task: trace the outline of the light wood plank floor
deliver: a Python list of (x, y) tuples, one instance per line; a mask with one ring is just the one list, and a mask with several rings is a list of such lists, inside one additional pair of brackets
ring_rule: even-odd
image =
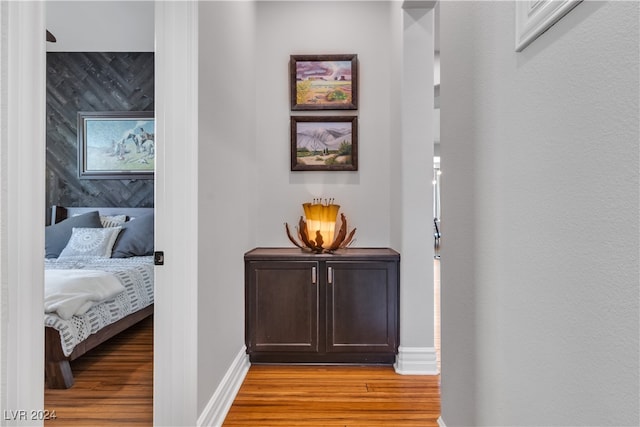
[(440, 399), (439, 376), (404, 376), (395, 374), (393, 367), (321, 366), (280, 366), (252, 365), (223, 425), (224, 427), (245, 426), (273, 427), (280, 426), (324, 426), (365, 426), (369, 427), (384, 426), (418, 426), (423, 427), (436, 426), (440, 411)]
[(45, 421), (45, 426), (93, 426), (151, 426), (153, 422), (153, 320), (150, 316), (70, 364), (74, 375), (75, 383), (72, 388), (64, 390), (45, 389), (44, 401), (46, 411), (55, 411), (56, 419)]

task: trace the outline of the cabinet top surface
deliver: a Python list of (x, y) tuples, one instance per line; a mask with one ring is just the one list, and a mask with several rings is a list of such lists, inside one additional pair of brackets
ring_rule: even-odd
[(290, 248), (260, 247), (253, 249), (245, 254), (245, 260), (254, 260), (276, 258), (311, 260), (327, 260), (336, 261), (342, 258), (374, 258), (399, 259), (400, 254), (394, 250), (389, 248), (348, 248), (338, 250), (331, 254), (317, 254), (303, 251), (297, 248)]

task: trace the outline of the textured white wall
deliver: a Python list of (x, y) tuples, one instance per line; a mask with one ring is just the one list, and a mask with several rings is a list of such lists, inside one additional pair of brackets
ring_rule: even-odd
[(445, 425), (519, 425), (638, 425), (639, 281), (638, 175), (639, 7), (638, 2), (583, 2), (521, 53), (514, 52), (514, 2), (442, 2), (441, 7), (441, 123), (443, 181), (442, 316), (442, 412)]

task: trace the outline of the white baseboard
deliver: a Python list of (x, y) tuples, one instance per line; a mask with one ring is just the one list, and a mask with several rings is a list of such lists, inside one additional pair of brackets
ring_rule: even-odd
[(446, 425), (443, 420), (441, 416), (437, 419), (438, 426), (441, 427), (446, 427)]
[(196, 422), (198, 426), (218, 427), (222, 425), (227, 414), (238, 392), (249, 369), (250, 365), (249, 359), (246, 353), (246, 349), (243, 345), (243, 347), (234, 360), (216, 390)]
[(407, 347), (399, 346), (398, 355), (394, 366), (396, 373), (403, 375), (438, 375), (439, 373), (437, 361), (437, 356), (435, 348), (431, 347)]

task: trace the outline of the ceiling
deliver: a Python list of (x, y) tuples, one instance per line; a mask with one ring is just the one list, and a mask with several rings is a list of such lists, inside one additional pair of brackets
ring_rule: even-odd
[[(53, 51), (112, 52), (121, 51), (144, 52), (154, 51), (154, 1), (47, 1), (46, 6), (46, 22), (47, 28), (57, 39), (57, 43), (47, 43), (47, 51)], [(440, 2), (405, 1), (405, 4), (413, 4), (417, 7), (423, 7), (427, 4), (431, 5), (435, 2), (435, 51), (439, 52), (440, 48), (439, 35), (439, 16)]]
[(57, 39), (57, 43), (47, 43), (47, 51), (72, 51), (91, 52), (154, 52), (154, 1), (49, 1), (45, 3), (47, 28)]

